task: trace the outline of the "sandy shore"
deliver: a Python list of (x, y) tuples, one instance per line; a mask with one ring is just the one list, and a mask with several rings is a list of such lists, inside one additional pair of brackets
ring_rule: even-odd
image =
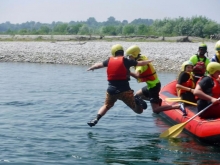
[[(134, 42), (112, 41), (114, 42), (98, 41), (74, 42), (73, 41), (63, 42), (19, 42), (15, 41), (13, 42), (0, 42), (0, 62), (20, 62), (43, 63), (72, 64), (73, 65), (91, 65), (96, 62), (100, 62), (104, 60), (111, 55), (110, 50), (112, 45), (116, 44), (120, 44), (126, 49), (130, 46), (135, 44), (139, 46), (141, 49), (142, 54), (146, 55), (150, 59), (154, 60), (153, 63), (157, 71), (179, 71), (181, 65), (184, 61), (188, 60), (191, 56), (197, 52), (199, 43), (172, 42)], [(206, 42), (208, 49), (209, 54), (208, 58), (210, 58), (215, 54), (214, 48), (215, 42)]]

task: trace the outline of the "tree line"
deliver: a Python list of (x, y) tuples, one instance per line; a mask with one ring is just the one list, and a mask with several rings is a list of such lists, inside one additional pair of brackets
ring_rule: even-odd
[(0, 24), (0, 34), (6, 34), (13, 35), (17, 34), (24, 35), (102, 35), (119, 36), (123, 35), (128, 36), (137, 35), (150, 36), (148, 35), (161, 36), (194, 36), (198, 37), (207, 38), (211, 35), (220, 33), (220, 24), (205, 17), (201, 16), (194, 16), (190, 18), (186, 18), (182, 17), (172, 19), (170, 18), (158, 19), (154, 20), (150, 19), (136, 19), (129, 23), (127, 20), (117, 21), (114, 17), (110, 16), (107, 21), (101, 22), (97, 22), (95, 18), (93, 17), (88, 18), (87, 21), (72, 21), (68, 23), (58, 22), (53, 22), (49, 24), (37, 22), (32, 21), (20, 24), (12, 24), (9, 22), (7, 22)]

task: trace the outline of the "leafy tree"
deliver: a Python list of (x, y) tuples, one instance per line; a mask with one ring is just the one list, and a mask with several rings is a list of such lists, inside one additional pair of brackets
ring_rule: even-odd
[(113, 36), (117, 34), (116, 31), (116, 27), (114, 26), (105, 26), (101, 29), (101, 33), (107, 35), (113, 35)]
[(90, 34), (90, 30), (88, 26), (89, 25), (83, 24), (85, 25), (81, 25), (83, 26), (79, 28), (79, 30), (78, 34), (83, 35), (85, 35)]
[(10, 29), (8, 29), (6, 33), (12, 35), (14, 35), (14, 31), (13, 31)]
[(27, 34), (28, 30), (26, 29), (21, 29), (19, 32), (20, 35), (23, 35)]
[(79, 30), (82, 26), (82, 24), (78, 24), (74, 25), (68, 25), (67, 30), (68, 34), (78, 34)]
[(116, 35), (122, 35), (123, 29), (123, 25), (118, 25), (120, 26), (116, 26)]
[(135, 26), (130, 24), (129, 24), (127, 26), (126, 24), (123, 28), (122, 33), (124, 35), (130, 35), (135, 33)]
[(49, 27), (44, 25), (43, 27), (42, 25), (38, 31), (39, 31), (39, 34), (49, 34), (51, 30)]
[(203, 32), (206, 38), (207, 37), (208, 37), (213, 34), (219, 34), (220, 32), (220, 25), (219, 25), (214, 22), (210, 22), (210, 23), (204, 25)]
[(112, 17), (112, 16), (108, 18), (107, 22), (104, 22), (105, 27), (106, 26), (114, 25), (118, 25), (122, 22), (118, 21), (116, 21), (114, 17)]
[(98, 23), (97, 22), (95, 18), (93, 17), (91, 17), (87, 19), (86, 23), (89, 27), (93, 27), (97, 26)]
[(193, 24), (192, 24), (191, 20), (188, 19), (186, 20), (182, 18), (178, 18), (180, 19), (175, 20), (175, 25), (174, 23), (173, 30), (174, 34), (179, 35), (192, 35), (192, 28)]
[(161, 26), (161, 32), (162, 34), (171, 35), (173, 32), (173, 26), (171, 22), (167, 22), (162, 28)]
[(128, 21), (127, 20), (123, 20), (122, 23), (122, 25), (127, 25), (128, 23)]
[(141, 24), (139, 26), (138, 24), (137, 30), (137, 34), (140, 35), (146, 35), (149, 30), (149, 27), (147, 25)]
[(203, 26), (202, 22), (197, 22), (197, 23), (193, 25), (192, 30), (192, 36), (197, 36), (204, 37), (203, 32)]
[(161, 30), (161, 26), (162, 28), (165, 24), (165, 20), (161, 20), (157, 19), (157, 21), (156, 19), (152, 25), (151, 26), (153, 30), (154, 28), (154, 33), (157, 34), (161, 34), (162, 33)]
[(140, 19), (136, 19), (131, 22), (131, 24), (134, 24), (138, 25), (142, 24), (146, 25), (150, 25), (154, 22), (153, 21), (152, 19), (144, 19), (138, 18)]
[(39, 30), (38, 32), (34, 27), (31, 32), (32, 35), (36, 35), (40, 34)]
[(66, 34), (67, 33), (66, 29), (67, 31), (68, 24), (66, 23), (60, 23), (56, 25), (53, 30), (55, 33), (56, 35), (56, 33), (59, 34)]

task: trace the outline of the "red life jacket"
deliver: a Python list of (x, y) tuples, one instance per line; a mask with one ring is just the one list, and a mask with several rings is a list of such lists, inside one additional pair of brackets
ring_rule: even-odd
[[(220, 110), (220, 104), (215, 104), (211, 106), (207, 111), (203, 112), (200, 116), (202, 118), (218, 118), (220, 117), (220, 113), (219, 108)], [(220, 86), (218, 82), (215, 78), (211, 77), (214, 83), (214, 87), (212, 89), (212, 97), (217, 98), (219, 98), (220, 96)], [(197, 83), (202, 79), (200, 78), (198, 82)]]
[(123, 62), (124, 57), (122, 56), (118, 57), (110, 57), (107, 69), (107, 78), (109, 81), (112, 80), (127, 80), (129, 77), (129, 73)]
[(214, 105), (213, 105), (206, 111), (201, 114), (200, 113), (200, 117), (205, 119), (210, 118), (220, 118), (220, 113), (219, 108), (220, 110), (220, 104), (216, 104)]
[(201, 61), (198, 61), (194, 67), (193, 68), (193, 73), (196, 75), (203, 76), (205, 74), (206, 70), (205, 62)]
[(157, 77), (156, 71), (155, 70), (152, 64), (147, 64), (148, 67), (147, 70), (140, 74), (138, 80), (140, 82), (152, 81), (156, 79)]
[(214, 83), (214, 87), (212, 89), (212, 97), (217, 98), (219, 98), (220, 96), (220, 85), (216, 79), (212, 77), (211, 77)]

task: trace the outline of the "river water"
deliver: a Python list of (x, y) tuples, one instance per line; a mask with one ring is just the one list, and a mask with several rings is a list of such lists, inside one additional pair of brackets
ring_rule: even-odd
[[(115, 105), (100, 121), (95, 127), (90, 128), (86, 123), (96, 116), (97, 111), (103, 104), (107, 85), (105, 72), (105, 68), (88, 72), (87, 67), (81, 66), (50, 64), (12, 63), (0, 63), (0, 152), (0, 164), (27, 165), (71, 165), (76, 164), (105, 165), (118, 165), (167, 164), (220, 164), (220, 151), (219, 147), (211, 146), (197, 141), (183, 132), (177, 139), (168, 140), (159, 138), (160, 133), (172, 126), (159, 116), (153, 113), (150, 106), (143, 114), (138, 115), (118, 100)], [(159, 72), (159, 76), (163, 85), (176, 78), (176, 73)], [(141, 88), (144, 84), (139, 84), (132, 78), (130, 82), (132, 88), (136, 91)]]

